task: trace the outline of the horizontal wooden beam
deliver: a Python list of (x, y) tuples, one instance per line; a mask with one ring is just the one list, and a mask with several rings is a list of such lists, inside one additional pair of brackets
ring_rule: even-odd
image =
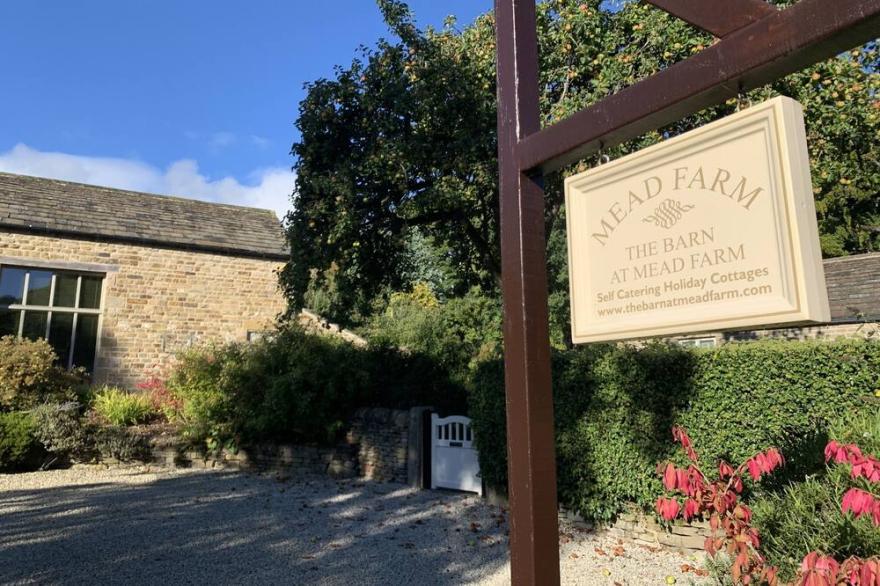
[(646, 2), (717, 37), (724, 37), (734, 32), (774, 13), (778, 10), (763, 0), (646, 0)]
[(703, 51), (602, 100), (598, 103), (522, 139), (517, 148), (521, 169), (553, 171), (598, 151), (602, 146), (610, 147), (676, 121), (735, 96), (742, 90), (752, 89), (874, 39), (880, 37), (880, 0), (802, 0), (784, 11), (779, 11), (737, 31)]

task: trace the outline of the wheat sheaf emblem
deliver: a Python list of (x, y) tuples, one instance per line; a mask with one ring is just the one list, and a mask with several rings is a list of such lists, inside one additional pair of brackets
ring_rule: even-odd
[(672, 227), (689, 211), (694, 209), (695, 205), (689, 205), (673, 199), (666, 199), (655, 208), (652, 214), (644, 218), (643, 222), (653, 224), (667, 229)]

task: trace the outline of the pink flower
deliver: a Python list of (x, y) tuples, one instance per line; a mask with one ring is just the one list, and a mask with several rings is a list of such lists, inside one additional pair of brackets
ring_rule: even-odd
[(732, 485), (733, 490), (737, 493), (742, 493), (743, 488), (743, 484), (741, 479), (740, 477), (736, 477), (733, 482)]
[(669, 499), (661, 497), (657, 500), (655, 505), (657, 513), (664, 519), (668, 521), (674, 520), (678, 515), (681, 509), (679, 503), (674, 499)]
[(760, 479), (761, 474), (761, 470), (759, 465), (755, 458), (747, 460), (747, 465), (748, 471), (753, 480), (756, 481)]
[(836, 578), (839, 568), (839, 564), (831, 557), (821, 555), (817, 552), (810, 552), (803, 560), (801, 566), (801, 579), (799, 583), (803, 586), (833, 586), (836, 582)]
[(684, 518), (688, 521), (699, 515), (699, 506), (697, 502), (693, 499), (688, 499), (685, 504), (684, 509)]
[(841, 463), (846, 461), (846, 453), (842, 446), (838, 442), (831, 440), (826, 446), (824, 452), (826, 462), (833, 460), (837, 463)]
[(784, 459), (781, 453), (777, 448), (771, 448), (766, 451), (766, 462), (768, 467), (766, 471), (767, 473), (771, 472), (777, 468), (784, 465)]
[(880, 504), (871, 493), (855, 488), (851, 488), (844, 494), (841, 504), (841, 509), (843, 513), (852, 512), (855, 517), (871, 514), (875, 525), (880, 525)]
[(734, 474), (734, 470), (732, 466), (722, 460), (719, 463), (719, 477), (723, 480), (730, 478)]
[(859, 575), (860, 581), (857, 583), (863, 586), (867, 586), (880, 584), (880, 561), (876, 560), (867, 560), (862, 564)]
[(698, 456), (692, 446), (691, 440), (682, 427), (674, 426), (672, 431), (674, 440), (679, 442), (684, 449), (688, 457), (692, 462), (696, 462), (698, 460)]
[(665, 468), (663, 475), (663, 483), (665, 488), (669, 491), (673, 491), (676, 489), (677, 481), (677, 477), (675, 465), (668, 463)]
[(880, 462), (869, 456), (865, 457), (851, 457), (850, 462), (852, 466), (851, 473), (852, 478), (864, 477), (871, 482), (880, 482)]
[(676, 487), (682, 492), (689, 495), (689, 489), (690, 485), (688, 477), (688, 472), (680, 469), (676, 471)]

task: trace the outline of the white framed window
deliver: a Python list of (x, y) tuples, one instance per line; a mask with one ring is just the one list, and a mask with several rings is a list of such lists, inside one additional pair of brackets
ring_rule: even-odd
[(708, 338), (695, 338), (683, 339), (676, 341), (680, 346), (692, 348), (713, 348), (717, 346), (717, 340), (713, 336)]
[(100, 336), (104, 274), (9, 265), (1, 265), (0, 270), (0, 337), (12, 335), (18, 338), (36, 339), (42, 338), (48, 341), (55, 351), (61, 364), (67, 368), (82, 367), (92, 372)]

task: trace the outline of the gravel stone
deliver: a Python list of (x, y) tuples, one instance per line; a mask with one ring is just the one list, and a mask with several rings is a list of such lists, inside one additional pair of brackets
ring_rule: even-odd
[[(287, 481), (226, 471), (130, 467), (77, 466), (72, 469), (0, 476), (0, 583), (7, 584), (251, 584), (382, 585), (509, 584), (506, 511), (472, 495), (450, 492), (420, 491), (400, 485), (320, 478)], [(619, 540), (605, 532), (595, 533), (564, 524), (560, 535), (563, 584), (608, 585), (664, 585), (670, 576), (683, 585), (700, 579), (682, 567), (700, 567), (700, 560)]]

